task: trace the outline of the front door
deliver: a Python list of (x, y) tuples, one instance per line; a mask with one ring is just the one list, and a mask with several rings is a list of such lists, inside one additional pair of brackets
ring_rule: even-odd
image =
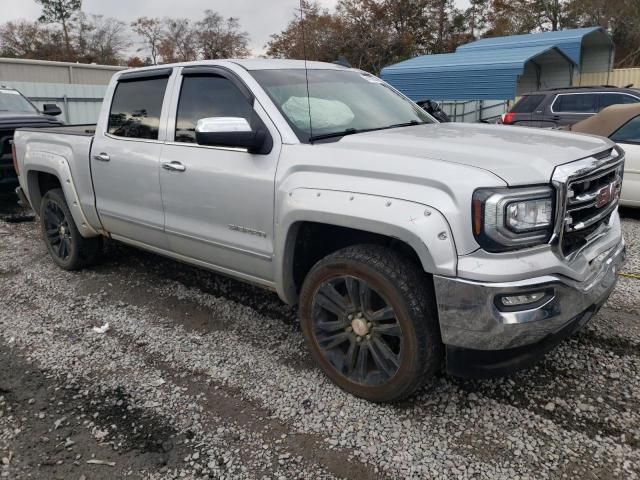
[[(190, 74), (184, 69), (181, 85), (176, 85), (175, 92), (179, 96), (174, 117), (170, 116), (167, 142), (162, 153), (160, 179), (165, 216), (165, 227), (171, 250), (221, 270), (261, 283), (272, 281), (274, 276), (272, 262), (274, 229), (273, 224), (275, 174), (280, 148), (279, 136), (259, 105), (253, 106), (253, 99), (248, 97), (232, 74), (203, 73), (202, 69)], [(195, 127), (198, 119), (214, 117), (240, 117), (249, 120), (257, 113), (270, 131), (274, 141), (273, 149), (266, 155), (252, 154), (240, 149), (204, 146), (196, 144)]]
[(131, 240), (167, 250), (168, 243), (164, 231), (164, 215), (160, 191), (159, 164), (163, 144), (161, 140), (161, 113), (171, 69), (163, 69), (161, 75), (148, 77), (137, 75), (129, 78), (125, 75), (116, 86), (106, 125), (106, 131), (97, 131), (91, 150), (91, 162), (97, 210), (104, 228), (116, 238)]

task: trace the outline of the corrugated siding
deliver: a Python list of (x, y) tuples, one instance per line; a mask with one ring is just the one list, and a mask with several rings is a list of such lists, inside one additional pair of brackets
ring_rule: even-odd
[(586, 36), (583, 40), (582, 44), (581, 73), (589, 73), (606, 71), (611, 69), (614, 56), (614, 50), (607, 34), (598, 31)]
[(41, 110), (44, 103), (56, 103), (63, 111), (59, 118), (71, 124), (96, 123), (98, 118), (107, 85), (79, 85), (25, 82), (1, 82), (8, 87), (14, 88), (31, 100)]
[(44, 61), (0, 58), (0, 84), (11, 81), (53, 83), (104, 85), (108, 84), (114, 73), (126, 67), (120, 67)]
[(611, 71), (607, 71), (591, 73), (584, 73), (578, 77), (577, 84), (584, 86), (597, 85), (614, 85), (619, 87), (623, 87), (632, 83), (636, 88), (640, 88), (640, 68), (628, 68), (626, 69), (615, 69)]

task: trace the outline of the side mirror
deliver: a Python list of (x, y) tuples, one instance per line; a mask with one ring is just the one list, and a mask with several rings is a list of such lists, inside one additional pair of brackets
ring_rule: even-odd
[(212, 117), (198, 120), (195, 131), (197, 143), (201, 145), (215, 146), (235, 148), (245, 148), (249, 153), (264, 154), (270, 153), (273, 143), (270, 135), (264, 126), (259, 127), (254, 129), (245, 118), (237, 117)]
[(62, 110), (55, 104), (44, 104), (43, 107), (43, 112), (45, 115), (56, 116), (61, 114)]

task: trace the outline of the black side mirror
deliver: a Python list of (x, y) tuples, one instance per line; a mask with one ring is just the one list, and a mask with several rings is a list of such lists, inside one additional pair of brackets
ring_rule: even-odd
[(42, 111), (45, 115), (56, 116), (61, 114), (62, 110), (55, 104), (44, 104), (43, 107), (43, 111)]
[(201, 145), (216, 146), (234, 148), (245, 148), (249, 153), (260, 154), (266, 154), (270, 153), (273, 146), (272, 138), (264, 126), (253, 128), (245, 118), (239, 117), (211, 117), (198, 120), (195, 131), (197, 144)]

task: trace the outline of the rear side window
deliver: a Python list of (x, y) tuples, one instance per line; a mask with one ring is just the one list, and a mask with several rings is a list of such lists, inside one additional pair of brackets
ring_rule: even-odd
[(118, 83), (113, 98), (108, 125), (108, 133), (122, 137), (158, 140), (160, 117), (168, 78), (153, 78), (149, 79), (123, 82)]
[(553, 105), (553, 111), (557, 113), (596, 113), (597, 94), (563, 94), (558, 96)]
[(609, 106), (617, 104), (627, 104), (636, 103), (640, 100), (630, 95), (615, 93), (604, 93), (600, 95), (600, 102), (599, 109), (601, 110)]
[(545, 97), (542, 95), (526, 95), (521, 98), (513, 107), (510, 111), (513, 113), (532, 113), (541, 103)]
[(185, 76), (183, 79), (177, 113), (175, 138), (176, 142), (196, 143), (195, 128), (199, 119), (214, 117), (241, 117), (251, 123), (253, 108), (243, 93), (228, 79), (218, 76)]
[(619, 142), (623, 142), (640, 143), (640, 116), (637, 116), (628, 122), (612, 135), (611, 138), (614, 141)]

